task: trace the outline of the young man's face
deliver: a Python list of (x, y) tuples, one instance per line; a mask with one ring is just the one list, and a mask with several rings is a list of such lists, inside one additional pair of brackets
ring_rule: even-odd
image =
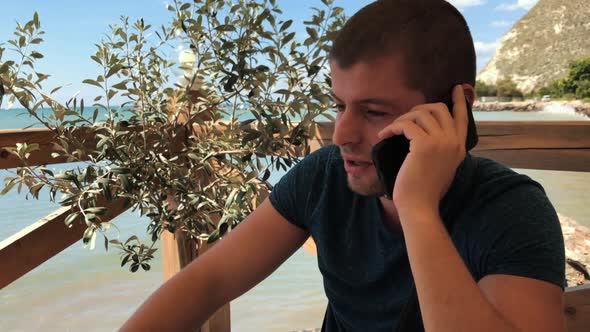
[(382, 56), (371, 63), (358, 63), (346, 69), (341, 69), (336, 61), (331, 61), (331, 75), (334, 100), (338, 111), (333, 138), (333, 143), (339, 146), (344, 162), (349, 187), (354, 191), (362, 195), (383, 195), (384, 191), (379, 181), (371, 156), (371, 148), (379, 142), (378, 132), (401, 115), (407, 112), (416, 105), (425, 103), (424, 95), (419, 91), (408, 88), (404, 80), (401, 61), (398, 56)]

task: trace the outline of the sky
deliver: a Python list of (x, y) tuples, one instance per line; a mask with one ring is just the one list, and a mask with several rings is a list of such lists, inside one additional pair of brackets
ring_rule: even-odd
[[(95, 1), (61, 0), (44, 1), (40, 0), (1, 0), (0, 45), (11, 38), (17, 21), (23, 23), (31, 19), (34, 12), (38, 12), (42, 28), (46, 33), (43, 37), (45, 41), (37, 50), (45, 56), (36, 62), (36, 69), (41, 73), (52, 75), (43, 88), (50, 90), (59, 85), (66, 85), (63, 89), (55, 95), (56, 99), (63, 102), (74, 94), (79, 92), (79, 97), (89, 98), (97, 95), (98, 91), (91, 86), (81, 83), (84, 79), (97, 77), (100, 68), (89, 58), (96, 50), (94, 46), (107, 31), (109, 24), (118, 23), (120, 15), (130, 16), (130, 21), (143, 17), (146, 22), (156, 26), (170, 22), (173, 14), (166, 10), (166, 0), (109, 0)], [(538, 0), (449, 0), (464, 14), (472, 33), (477, 54), (477, 65), (478, 71), (482, 69), (492, 56), (502, 37)], [(319, 0), (276, 0), (279, 6), (288, 17), (294, 20), (295, 31), (305, 39), (306, 33), (301, 22), (312, 15), (311, 7), (321, 4)], [(335, 0), (335, 4), (344, 8), (349, 17), (372, 0)], [(0, 107), (7, 108), (7, 97)]]

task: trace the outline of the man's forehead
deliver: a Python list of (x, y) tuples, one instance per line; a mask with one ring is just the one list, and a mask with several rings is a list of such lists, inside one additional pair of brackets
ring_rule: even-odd
[(378, 67), (382, 67), (386, 66), (390, 69), (398, 70), (402, 70), (406, 61), (402, 55), (398, 53), (390, 53), (386, 54), (369, 57), (362, 57), (353, 62), (346, 63), (343, 67), (338, 59), (330, 58), (329, 60), (329, 64), (331, 68), (337, 68), (341, 70), (348, 70), (354, 67), (359, 67), (370, 68), (375, 66)]
[(384, 86), (389, 86), (394, 89), (405, 87), (406, 83), (404, 72), (401, 65), (396, 58), (390, 57), (382, 57), (381, 59), (369, 62), (359, 62), (343, 68), (338, 65), (337, 61), (331, 61), (330, 67), (331, 69), (331, 75), (332, 87), (336, 90), (340, 88), (352, 85), (359, 89), (365, 88), (374, 90)]
[(405, 62), (402, 59), (398, 54), (390, 54), (375, 58), (370, 61), (360, 61), (344, 68), (339, 65), (337, 60), (330, 59), (332, 91), (332, 95), (338, 100), (347, 104), (379, 104), (404, 109), (423, 99), (423, 93), (408, 86), (403, 66)]

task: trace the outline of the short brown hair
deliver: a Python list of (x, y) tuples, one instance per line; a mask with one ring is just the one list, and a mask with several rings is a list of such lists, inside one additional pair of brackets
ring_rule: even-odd
[(369, 62), (381, 56), (398, 53), (402, 58), (405, 71), (405, 80), (409, 87), (421, 91), (425, 96), (427, 102), (434, 102), (449, 94), (453, 86), (460, 83), (468, 83), (475, 87), (476, 65), (476, 58), (474, 46), (470, 31), (464, 18), (458, 10), (446, 1), (442, 0), (379, 0), (364, 7), (348, 20), (335, 39), (329, 58), (345, 69), (359, 62)]

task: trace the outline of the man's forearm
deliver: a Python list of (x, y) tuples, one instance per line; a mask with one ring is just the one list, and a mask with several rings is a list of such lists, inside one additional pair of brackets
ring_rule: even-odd
[(210, 290), (215, 288), (209, 285), (202, 270), (192, 263), (165, 283), (141, 305), (138, 309), (119, 331), (122, 332), (149, 331), (196, 331), (216, 309), (218, 305), (211, 301)]
[(437, 211), (433, 209), (416, 209), (407, 213), (400, 212), (400, 218), (405, 238), (410, 263), (417, 290), (423, 320), (426, 331), (471, 331), (475, 328), (479, 331), (518, 331), (515, 327), (497, 312), (491, 303), (486, 299), (468, 270), (450, 238)]

